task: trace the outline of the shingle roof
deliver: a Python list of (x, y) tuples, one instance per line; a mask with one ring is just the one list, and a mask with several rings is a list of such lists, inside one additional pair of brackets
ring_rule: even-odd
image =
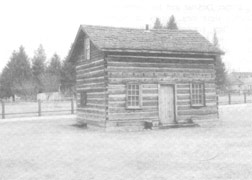
[(82, 25), (81, 27), (87, 34), (90, 38), (93, 43), (99, 48), (103, 50), (142, 50), (165, 51), (193, 52), (210, 53), (223, 53), (222, 51), (212, 45), (209, 41), (196, 31), (192, 30), (171, 30), (163, 29), (159, 30), (153, 29), (147, 31), (144, 29), (120, 28), (112, 27), (98, 26)]

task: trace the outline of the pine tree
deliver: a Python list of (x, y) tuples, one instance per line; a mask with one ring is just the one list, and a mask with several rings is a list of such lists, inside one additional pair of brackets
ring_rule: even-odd
[(61, 74), (61, 90), (65, 92), (67, 94), (74, 95), (76, 91), (75, 87), (76, 83), (76, 74), (75, 63), (70, 61), (69, 60), (68, 58), (70, 54), (70, 51), (69, 51), (67, 56), (66, 56), (64, 61), (63, 62)]
[(162, 29), (163, 27), (159, 18), (156, 18), (153, 29)]
[[(34, 93), (34, 86), (33, 88), (32, 72), (30, 62), (28, 57), (25, 51), (23, 46), (20, 46), (19, 50), (18, 52), (14, 51), (13, 52), (9, 62), (7, 64), (2, 73), (1, 78), (1, 85), (5, 90), (6, 91), (4, 96), (6, 97), (10, 96), (14, 96), (14, 94), (21, 96), (25, 96), (23, 97), (29, 96)], [(27, 83), (31, 84), (29, 88), (30, 89), (25, 88), (24, 84), (29, 84)]]
[(175, 17), (172, 15), (167, 23), (166, 28), (169, 29), (174, 30), (178, 30), (178, 27), (175, 21)]
[(44, 91), (49, 92), (58, 91), (60, 86), (61, 76), (61, 61), (59, 56), (55, 53), (51, 59), (47, 68), (44, 74), (40, 75), (40, 81), (41, 81), (43, 85)]
[(43, 74), (45, 71), (45, 67), (46, 55), (44, 49), (42, 45), (39, 45), (38, 49), (35, 52), (34, 56), (32, 60), (32, 72), (34, 80), (34, 81), (36, 85), (37, 92), (41, 92), (43, 88), (42, 83), (41, 83), (39, 78), (41, 74)]
[(47, 72), (52, 74), (59, 75), (60, 75), (61, 69), (61, 61), (59, 56), (55, 53), (51, 59), (49, 64), (46, 70)]
[[(216, 84), (218, 89), (223, 90), (224, 90), (226, 85), (227, 85), (227, 74), (225, 66), (225, 64), (224, 64), (220, 55), (219, 54), (216, 58), (215, 66), (216, 76)], [(219, 43), (216, 32), (214, 32), (213, 41), (213, 45), (217, 48), (219, 48)]]

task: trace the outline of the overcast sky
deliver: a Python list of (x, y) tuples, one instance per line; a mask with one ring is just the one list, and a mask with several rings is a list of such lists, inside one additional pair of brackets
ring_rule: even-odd
[(250, 1), (240, 0), (192, 0), (188, 1), (184, 0), (122, 0), (91, 0), (87, 1), (83, 0), (36, 0), (9, 0), (0, 2), (0, 71), (5, 66), (13, 51), (18, 49), (20, 45), (24, 46), (26, 51), (31, 58), (40, 44), (42, 44), (46, 52), (48, 60), (56, 51), (63, 59), (67, 54), (71, 44), (75, 37), (80, 24), (102, 25), (111, 26), (144, 28), (147, 23), (152, 27), (156, 17), (160, 18), (163, 24), (166, 24), (170, 16), (173, 14), (180, 29), (192, 29), (197, 30), (209, 40), (212, 41), (214, 29), (216, 30), (221, 48), (226, 53), (223, 59), (226, 65), (229, 70), (244, 71), (252, 71), (252, 9)]

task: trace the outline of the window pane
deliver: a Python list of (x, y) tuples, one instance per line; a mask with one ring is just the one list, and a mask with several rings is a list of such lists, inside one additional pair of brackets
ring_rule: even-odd
[(192, 92), (191, 97), (192, 98), (191, 101), (192, 105), (204, 105), (204, 91), (203, 87), (204, 88), (203, 84), (199, 84), (198, 82), (197, 84), (193, 83), (191, 87), (192, 87), (191, 92)]
[(127, 105), (130, 107), (139, 107), (140, 105), (140, 86), (137, 84), (128, 84), (127, 87)]

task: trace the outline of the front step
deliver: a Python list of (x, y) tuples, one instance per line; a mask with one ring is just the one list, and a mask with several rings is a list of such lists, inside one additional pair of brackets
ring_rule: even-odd
[(176, 124), (171, 124), (161, 125), (160, 124), (159, 129), (163, 129), (178, 128), (193, 127), (199, 127), (199, 125), (194, 123), (178, 123)]

